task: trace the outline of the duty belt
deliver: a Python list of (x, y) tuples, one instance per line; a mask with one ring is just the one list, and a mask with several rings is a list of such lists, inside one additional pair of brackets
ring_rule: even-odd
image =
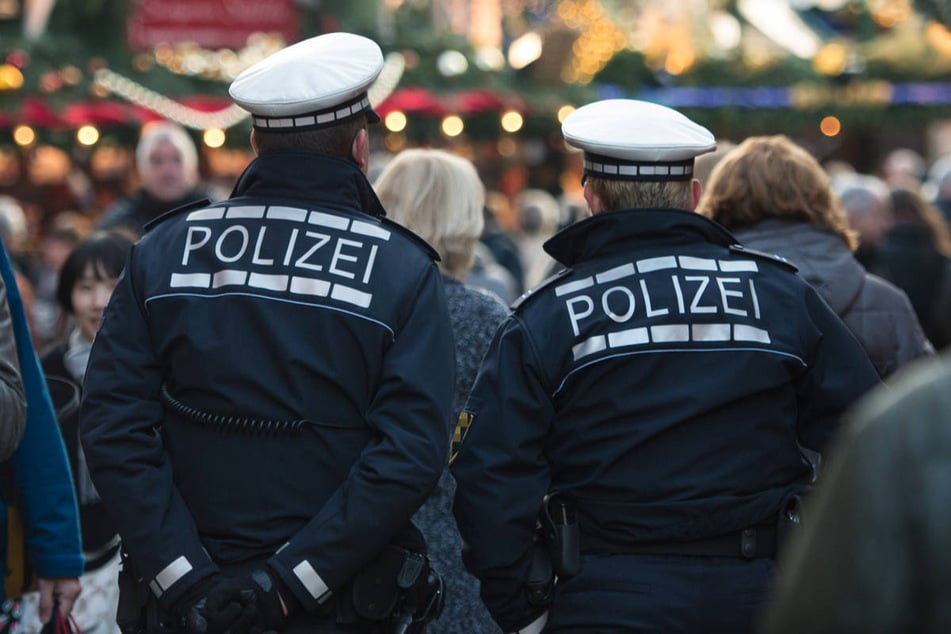
[(596, 538), (585, 538), (583, 552), (590, 553), (630, 554), (674, 556), (719, 557), (729, 557), (747, 559), (774, 559), (777, 552), (777, 528), (771, 524), (746, 528), (735, 533), (687, 541), (651, 542), (621, 544), (603, 541)]

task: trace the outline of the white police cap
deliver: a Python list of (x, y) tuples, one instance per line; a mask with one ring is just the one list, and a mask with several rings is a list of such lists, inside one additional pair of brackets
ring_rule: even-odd
[(580, 107), (567, 117), (562, 126), (562, 132), (567, 143), (584, 151), (584, 175), (616, 180), (664, 181), (689, 180), (693, 177), (693, 159), (698, 155), (714, 150), (717, 144), (712, 133), (671, 108), (644, 101), (625, 99), (610, 99), (596, 102)]
[(237, 104), (252, 114), (254, 127), (280, 131), (295, 131), (332, 126), (365, 113), (371, 123), (380, 121), (369, 102), (367, 90), (383, 69), (383, 57), (379, 46), (370, 39), (350, 33), (336, 32), (313, 37), (284, 48), (243, 71), (230, 85), (229, 94)]

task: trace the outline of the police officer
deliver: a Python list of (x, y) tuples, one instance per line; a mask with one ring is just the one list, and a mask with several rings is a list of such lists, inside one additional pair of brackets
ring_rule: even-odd
[[(434, 250), (387, 218), (367, 179), (368, 122), (377, 122), (366, 91), (382, 69), (382, 54), (376, 43), (354, 34), (332, 33), (291, 45), (244, 71), (229, 87), (232, 98), (253, 115), (252, 145), (257, 153), (225, 201), (177, 209), (154, 223), (134, 248), (108, 307), (90, 359), (81, 414), (82, 440), (95, 485), (118, 524), (130, 567), (146, 592), (143, 621), (127, 615), (126, 631), (240, 632), (278, 630), (293, 632), (371, 631), (406, 606), (403, 595), (388, 594), (394, 610), (371, 614), (354, 608), (356, 580), (367, 567), (388, 572), (387, 588), (396, 589), (398, 573), (407, 588), (425, 567), (408, 520), (433, 489), (447, 458), (454, 361), (450, 326)], [(378, 560), (392, 545), (408, 558), (388, 567)]]
[(465, 543), (464, 563), (481, 580), (484, 602), (505, 632), (748, 632), (773, 570), (779, 512), (786, 499), (809, 484), (813, 472), (799, 445), (821, 452), (846, 407), (879, 381), (861, 346), (816, 293), (781, 259), (747, 251), (722, 227), (692, 212), (701, 190), (692, 176), (693, 158), (716, 147), (711, 133), (670, 108), (634, 100), (607, 100), (578, 108), (562, 125), (567, 142), (584, 150), (584, 194), (593, 216), (557, 233), (544, 248), (567, 269), (521, 297), (491, 344), (456, 430), (463, 438), (451, 468), (458, 482), (454, 511)]

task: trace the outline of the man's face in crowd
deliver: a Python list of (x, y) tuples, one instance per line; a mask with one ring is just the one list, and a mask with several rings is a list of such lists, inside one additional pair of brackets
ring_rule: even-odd
[(141, 176), (143, 187), (155, 198), (162, 201), (173, 201), (182, 198), (189, 192), (193, 185), (185, 169), (181, 153), (170, 141), (159, 141), (149, 154), (146, 168)]

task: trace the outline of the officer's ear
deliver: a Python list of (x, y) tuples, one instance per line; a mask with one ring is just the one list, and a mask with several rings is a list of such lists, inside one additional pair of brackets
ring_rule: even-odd
[(702, 192), (702, 185), (698, 179), (692, 179), (691, 184), (691, 202), (690, 211), (694, 211), (698, 205)]
[(365, 176), (368, 172), (369, 162), (369, 141), (367, 128), (364, 126), (358, 130), (353, 140), (351, 150), (352, 157)]
[(592, 215), (602, 212), (602, 204), (599, 195), (593, 191), (590, 180), (586, 180), (583, 189), (583, 195)]
[(255, 130), (256, 129), (252, 128), (250, 134), (250, 144), (255, 154), (258, 155), (258, 149), (256, 139)]

